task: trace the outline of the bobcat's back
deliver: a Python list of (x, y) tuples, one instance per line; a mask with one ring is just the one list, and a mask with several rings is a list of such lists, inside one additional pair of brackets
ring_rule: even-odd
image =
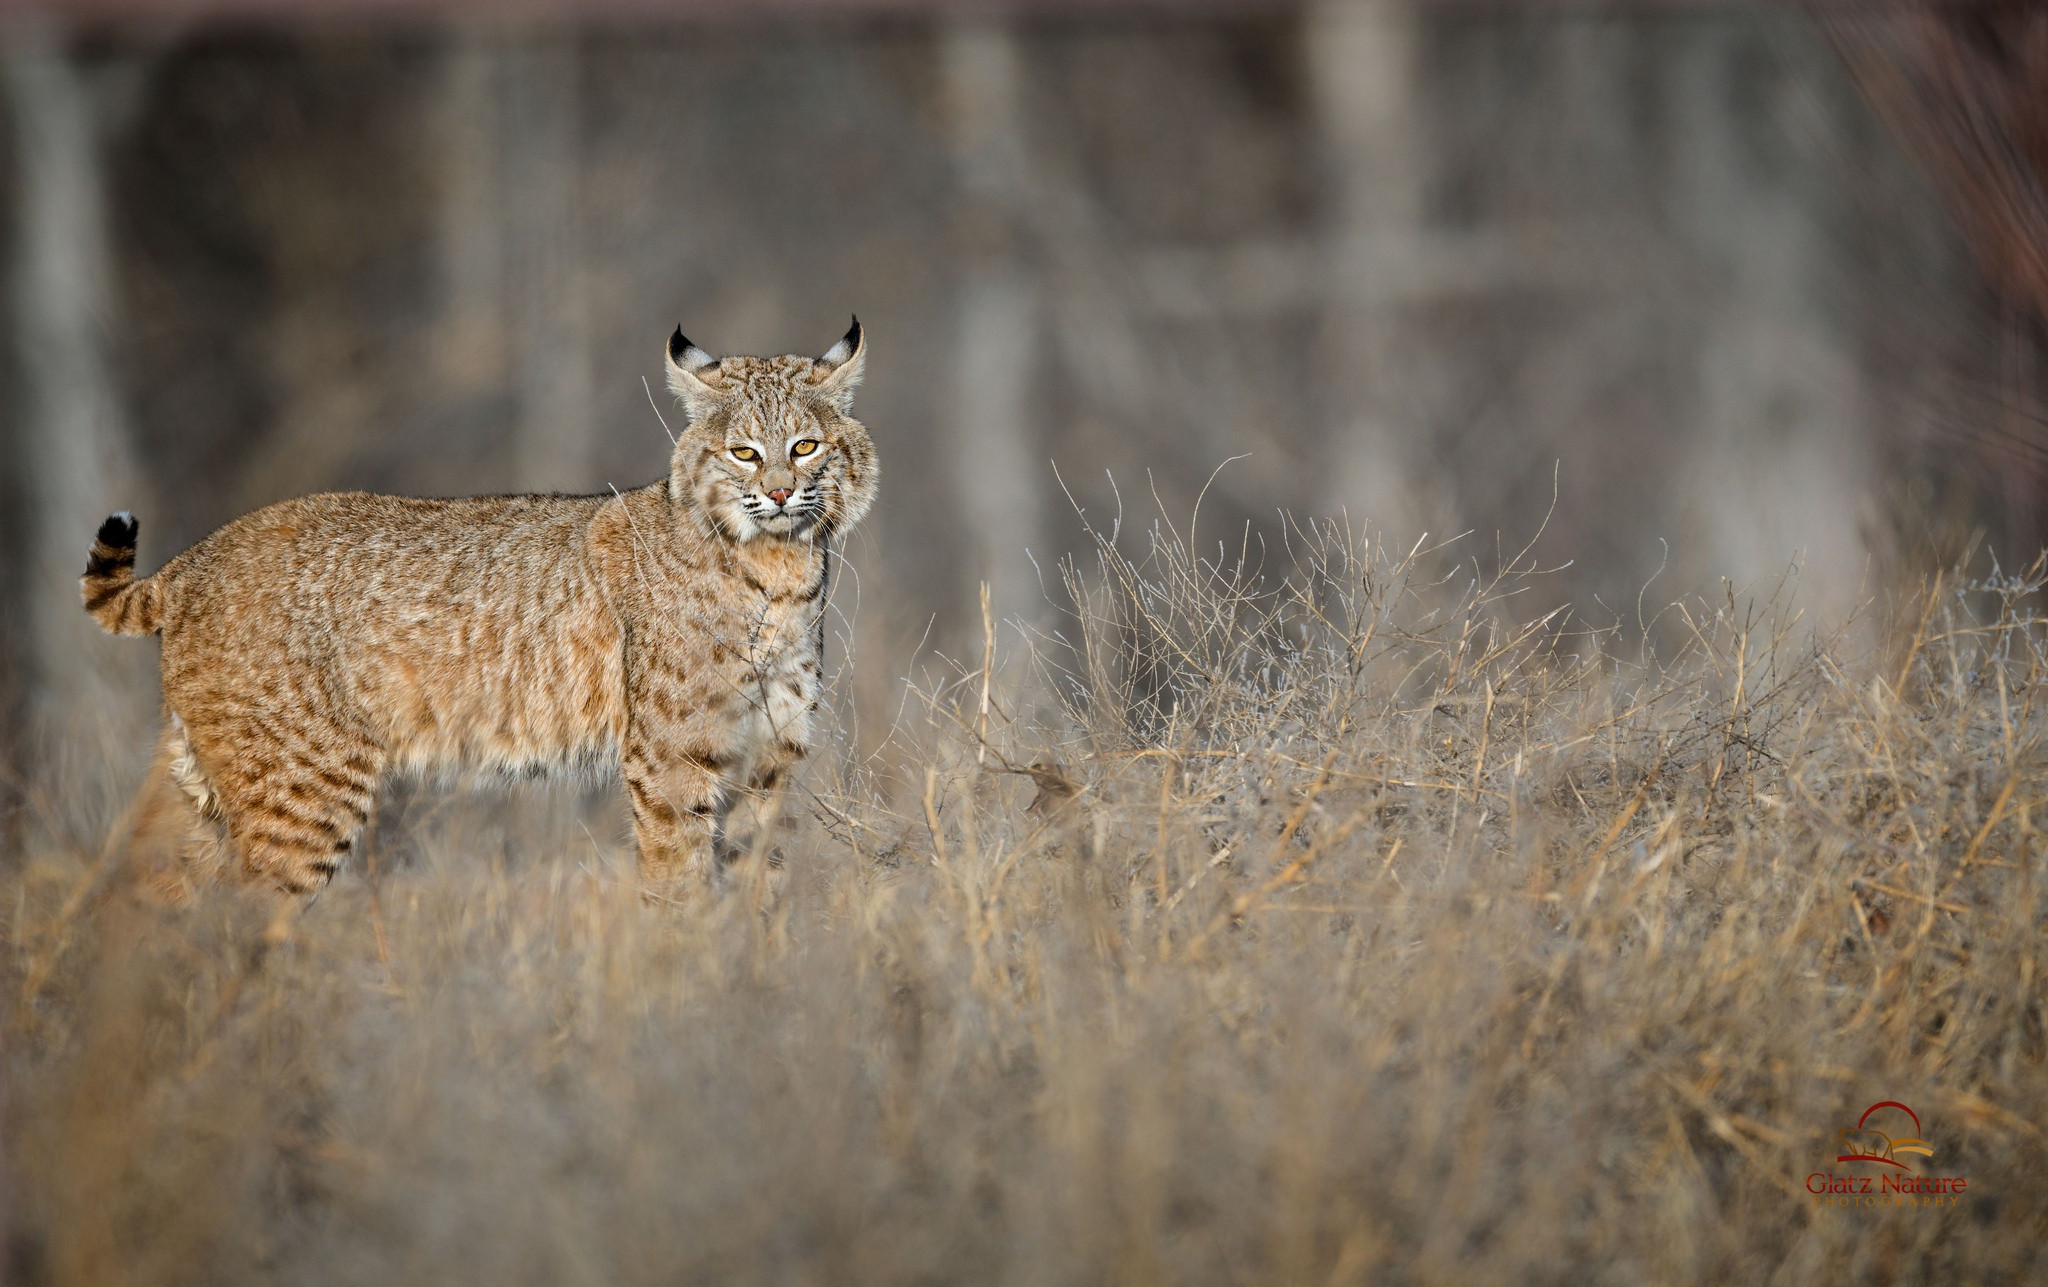
[(338, 708), (360, 722), (396, 767), (468, 766), (519, 770), (602, 753), (616, 743), (624, 720), (618, 623), (588, 553), (590, 522), (611, 497), (521, 496), (428, 500), (336, 492), (282, 502), (236, 519), (161, 570), (164, 698), (190, 726), (228, 708), (290, 726), (310, 710)]

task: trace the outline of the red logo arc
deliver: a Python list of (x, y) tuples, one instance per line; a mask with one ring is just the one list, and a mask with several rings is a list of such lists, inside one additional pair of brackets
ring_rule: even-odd
[(1903, 1112), (1913, 1121), (1915, 1133), (1918, 1134), (1922, 1128), (1917, 1115), (1905, 1104), (1895, 1101), (1882, 1101), (1872, 1105), (1859, 1119), (1858, 1130), (1865, 1128), (1870, 1117), (1885, 1108), (1895, 1108)]

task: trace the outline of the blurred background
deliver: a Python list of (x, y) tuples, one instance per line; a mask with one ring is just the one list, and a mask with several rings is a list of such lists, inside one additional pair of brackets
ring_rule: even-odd
[(1053, 564), (1091, 522), (1188, 522), (1203, 485), (1200, 542), (1275, 539), (1280, 511), (1369, 521), (1397, 543), (1466, 532), (1483, 562), (1536, 536), (1556, 596), (1596, 622), (1633, 618), (1638, 601), (1771, 581), (1798, 565), (1802, 600), (1824, 616), (1983, 540), (2011, 565), (2039, 550), (2043, 524), (2048, 24), (2030, 3), (1860, 5), (1842, 10), (1708, 4), (1082, 3), (497, 4), (330, 0), (0, 2), (0, 245), (6, 246), (0, 401), (0, 752), (17, 795), (76, 746), (145, 739), (155, 719), (154, 648), (100, 636), (80, 609), (75, 581), (99, 519), (118, 508), (140, 515), (144, 571), (243, 510), (315, 489), (366, 488), (425, 495), (637, 486), (665, 469), (661, 346), (677, 323), (712, 352), (822, 352), (859, 312), (872, 346), (861, 414), (885, 462), (883, 499), (851, 544), (844, 588), (866, 699), (885, 706), (914, 649), (979, 639), (979, 584), (1005, 617), (1042, 613)]

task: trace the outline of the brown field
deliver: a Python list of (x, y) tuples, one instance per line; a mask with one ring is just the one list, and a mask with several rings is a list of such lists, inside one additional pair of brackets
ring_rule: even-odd
[[(573, 792), (520, 792), (412, 811), (302, 914), (228, 887), (172, 910), (136, 898), (87, 843), (42, 845), (5, 863), (4, 1112), (8, 1283), (2026, 1282), (2048, 1278), (2048, 1078), (2042, 1014), (2044, 753), (2042, 577), (1937, 580), (1837, 630), (1814, 631), (1771, 590), (1645, 610), (1541, 616), (1542, 574), (1461, 544), (1404, 556), (1314, 528), (1265, 556), (1266, 579), (1196, 558), (1166, 528), (1131, 562), (1109, 547), (1067, 578), (1056, 634), (992, 628), (987, 652), (904, 687), (894, 728), (855, 728), (789, 799), (779, 868), (757, 847), (715, 896), (642, 898), (610, 811), (582, 826)], [(1866, 1106), (1910, 1103), (1932, 1153), (1906, 1166), (1968, 1184), (1940, 1206), (1817, 1206), (1807, 1176), (1903, 1171), (1835, 1159)]]

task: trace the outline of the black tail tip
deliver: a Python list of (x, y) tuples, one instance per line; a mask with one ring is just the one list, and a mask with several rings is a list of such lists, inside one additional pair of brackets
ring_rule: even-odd
[(115, 549), (129, 549), (136, 545), (140, 525), (131, 513), (124, 511), (109, 516), (103, 523), (97, 534), (98, 542)]

